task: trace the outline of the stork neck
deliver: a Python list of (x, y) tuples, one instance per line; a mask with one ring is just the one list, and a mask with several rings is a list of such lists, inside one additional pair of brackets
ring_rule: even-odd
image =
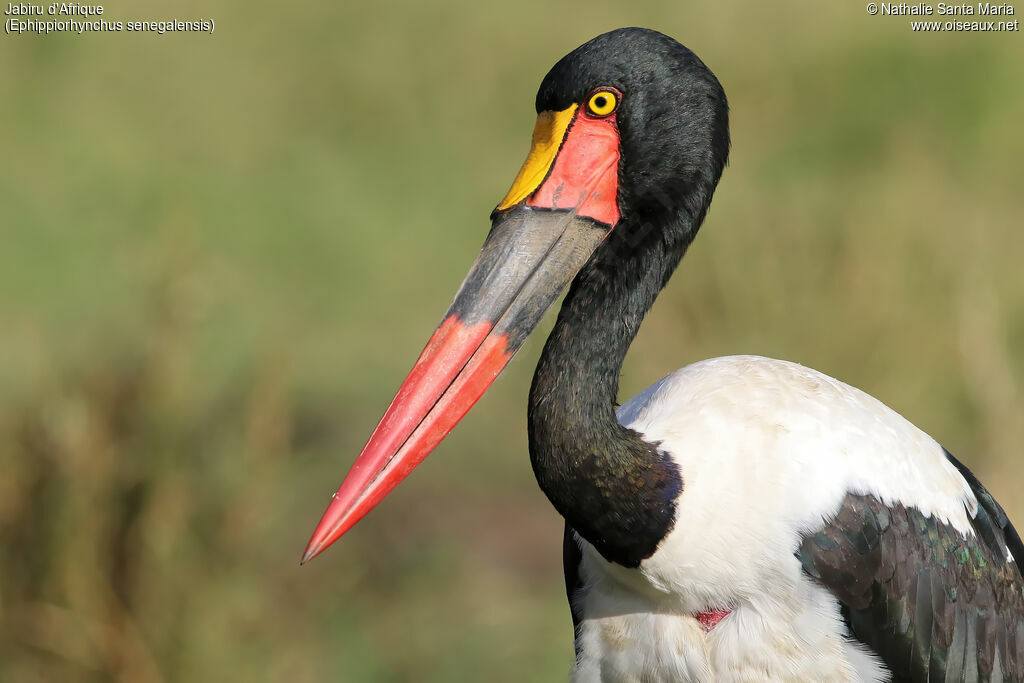
[(677, 263), (685, 246), (675, 252), (662, 241), (654, 239), (644, 247), (631, 246), (624, 231), (612, 234), (592, 261), (578, 275), (566, 297), (535, 374), (530, 396), (529, 421), (531, 459), (540, 487), (571, 526), (607, 559), (632, 568), (651, 555), (675, 522), (675, 502), (683, 487), (677, 465), (654, 445), (618, 423), (615, 411), (621, 365), (644, 317)]

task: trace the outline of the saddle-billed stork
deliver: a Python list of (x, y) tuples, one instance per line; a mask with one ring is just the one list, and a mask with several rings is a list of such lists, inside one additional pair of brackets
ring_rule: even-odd
[(678, 264), (705, 216), (729, 152), (728, 106), (720, 82), (693, 52), (661, 33), (631, 27), (600, 35), (562, 58), (543, 79), (535, 102), (538, 115), (528, 158), (492, 217), (491, 231), (448, 311), (324, 514), (305, 552), (306, 562), (346, 532), (420, 463), (482, 395), (567, 285), (571, 284), (534, 376), (528, 411), (530, 456), (539, 485), (566, 522), (564, 541), (566, 581), (575, 629), (575, 681), (1024, 681), (1024, 545), (1001, 508), (971, 472), (928, 436), (879, 401), (835, 379), (790, 362), (751, 356), (715, 358), (677, 370), (615, 410), (620, 368), (641, 321)]

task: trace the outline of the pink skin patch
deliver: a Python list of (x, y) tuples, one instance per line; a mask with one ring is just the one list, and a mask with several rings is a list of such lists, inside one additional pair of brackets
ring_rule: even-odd
[(729, 610), (714, 610), (712, 611), (702, 612), (694, 615), (700, 624), (702, 630), (706, 633), (714, 629), (719, 623), (723, 619), (732, 612)]
[(549, 175), (526, 203), (533, 207), (576, 210), (577, 215), (589, 217), (610, 226), (616, 225), (620, 217), (617, 198), (619, 151), (619, 137), (615, 113), (605, 118), (596, 118), (581, 110), (572, 123)]

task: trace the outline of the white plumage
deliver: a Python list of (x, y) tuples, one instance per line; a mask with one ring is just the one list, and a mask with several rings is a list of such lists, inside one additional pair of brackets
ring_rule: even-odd
[[(678, 502), (677, 524), (652, 556), (632, 570), (606, 561), (585, 541), (576, 536), (584, 555), (580, 570), (583, 588), (574, 598), (585, 615), (579, 644), (582, 655), (574, 680), (580, 683), (595, 681), (888, 681), (886, 670), (861, 644), (850, 640), (835, 597), (808, 578), (794, 554), (801, 537), (835, 515), (846, 493), (872, 494), (885, 503), (912, 505), (970, 537), (978, 503), (969, 486), (933, 439), (872, 396), (816, 371), (790, 362), (752, 356), (733, 356), (702, 361), (679, 370), (632, 398), (618, 411), (619, 421), (656, 443), (678, 463), (686, 486)], [(713, 608), (732, 612), (706, 634), (693, 615)]]

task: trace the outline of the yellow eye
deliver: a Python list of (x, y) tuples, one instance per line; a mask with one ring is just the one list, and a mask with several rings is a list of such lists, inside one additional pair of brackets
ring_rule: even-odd
[(604, 117), (611, 115), (616, 110), (618, 103), (618, 96), (614, 91), (603, 89), (595, 92), (591, 95), (587, 103), (588, 110), (593, 116)]

